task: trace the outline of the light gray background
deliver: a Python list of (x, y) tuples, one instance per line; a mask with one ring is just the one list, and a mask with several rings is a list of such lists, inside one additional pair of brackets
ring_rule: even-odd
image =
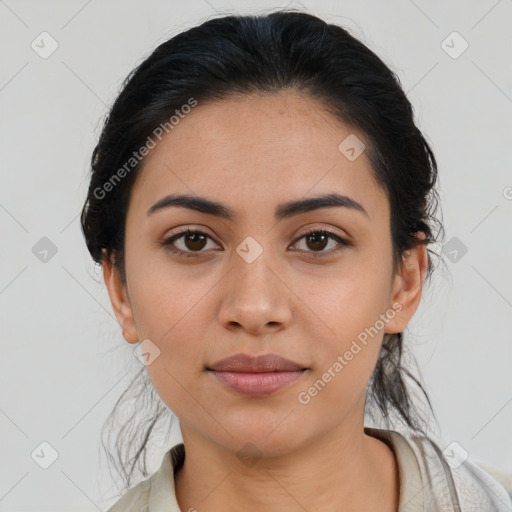
[[(139, 364), (117, 327), (99, 271), (92, 264), (80, 231), (78, 215), (86, 193), (89, 160), (103, 116), (128, 72), (169, 36), (221, 12), (247, 13), (287, 6), (270, 1), (228, 2), (222, 0), (158, 1), (46, 1), (0, 0), (0, 43), (2, 48), (0, 72), (1, 165), (0, 214), (2, 263), (0, 267), (0, 326), (2, 337), (0, 422), (2, 445), (0, 480), (0, 511), (105, 511), (114, 491), (98, 450), (100, 427)], [(321, 1), (288, 4), (347, 27), (397, 72), (415, 108), (417, 120), (438, 158), (447, 241), (456, 236), (468, 249), (455, 263), (446, 258), (449, 272), (440, 272), (431, 285), (408, 332), (442, 428), (443, 446), (457, 440), (475, 459), (512, 473), (512, 232), (511, 116), (512, 112), (511, 26), (512, 4), (511, 0), (430, 2), (424, 0), (354, 1), (337, 2)], [(29, 455), (45, 440), (60, 454), (54, 464), (44, 471)], [(58, 49), (45, 60), (30, 47), (44, 30), (58, 42)], [(58, 250), (44, 263), (31, 250), (42, 237), (48, 237)], [(457, 51), (461, 42), (449, 35), (456, 30), (470, 46), (455, 59), (442, 48), (445, 40)], [(166, 444), (154, 448), (151, 472), (158, 467)]]

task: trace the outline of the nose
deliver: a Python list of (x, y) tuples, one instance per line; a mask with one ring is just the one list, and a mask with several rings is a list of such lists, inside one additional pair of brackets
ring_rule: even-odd
[(233, 266), (223, 281), (222, 298), (218, 314), (220, 324), (225, 328), (232, 331), (244, 331), (253, 335), (263, 335), (277, 332), (287, 327), (292, 319), (292, 301), (293, 295), (275, 263), (270, 262), (264, 251), (260, 256), (250, 263), (239, 256), (235, 256)]

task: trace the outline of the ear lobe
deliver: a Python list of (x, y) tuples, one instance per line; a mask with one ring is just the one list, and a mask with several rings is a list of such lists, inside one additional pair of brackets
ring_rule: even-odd
[[(420, 303), (424, 280), (428, 266), (428, 257), (426, 245), (420, 242), (415, 247), (404, 252), (402, 259), (402, 266), (396, 274), (391, 295), (390, 308), (393, 303), (399, 303), (401, 307), (393, 318), (387, 323), (384, 333), (396, 333), (404, 331)], [(425, 239), (424, 232), (416, 235), (420, 239)]]
[(135, 324), (133, 317), (133, 312), (127, 292), (126, 288), (112, 259), (108, 258), (104, 248), (103, 250), (102, 269), (104, 281), (108, 292), (114, 313), (122, 330), (122, 334), (126, 341), (130, 343), (136, 343), (139, 341)]

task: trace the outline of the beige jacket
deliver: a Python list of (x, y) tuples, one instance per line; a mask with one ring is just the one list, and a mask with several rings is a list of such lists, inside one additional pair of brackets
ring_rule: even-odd
[[(399, 504), (399, 512), (512, 512), (512, 490), (507, 491), (504, 486), (488, 473), (468, 459), (450, 455), (449, 449), (443, 454), (437, 444), (428, 438), (417, 434), (365, 427), (365, 433), (383, 440), (392, 448), (398, 461), (400, 485)], [(166, 452), (160, 468), (149, 478), (141, 482), (129, 490), (107, 512), (181, 512), (177, 502), (174, 487), (174, 473), (183, 463), (185, 456), (184, 444), (180, 443)]]

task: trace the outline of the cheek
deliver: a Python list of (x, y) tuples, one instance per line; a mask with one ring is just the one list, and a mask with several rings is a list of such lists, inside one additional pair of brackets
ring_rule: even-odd
[(317, 321), (317, 326), (322, 329), (324, 339), (332, 339), (339, 349), (365, 329), (373, 326), (388, 306), (389, 296), (389, 276), (385, 271), (385, 264), (379, 267), (373, 267), (362, 262), (359, 266), (348, 266), (339, 272), (334, 272), (315, 279), (313, 284), (309, 276), (299, 278), (294, 285), (295, 290), (304, 305), (304, 312), (309, 311), (308, 315)]
[(380, 351), (386, 319), (390, 320), (393, 316), (387, 315), (388, 287), (388, 276), (385, 265), (371, 267), (361, 262), (361, 268), (357, 272), (353, 267), (343, 275), (339, 273), (335, 276), (317, 281), (318, 286), (312, 287), (308, 280), (302, 282), (301, 287), (305, 290), (309, 290), (304, 296), (304, 313), (311, 319), (309, 337), (312, 341), (311, 351), (314, 355), (314, 371), (311, 376), (310, 382), (320, 379), (318, 385), (321, 389), (324, 384), (330, 391), (322, 392), (324, 401), (350, 401), (358, 396), (358, 391), (363, 391), (373, 371)]
[(194, 327), (198, 322), (205, 321), (204, 306), (209, 290), (214, 288), (219, 277), (192, 265), (185, 268), (175, 263), (171, 263), (168, 256), (159, 254), (143, 258), (134, 251), (132, 261), (127, 263), (130, 296), (134, 320), (140, 337), (149, 338), (158, 344), (172, 345), (179, 342), (185, 332), (190, 336), (197, 332)]
[(127, 273), (130, 277), (129, 288), (134, 320), (140, 340), (149, 339), (156, 346), (154, 350), (157, 355), (146, 368), (149, 376), (157, 392), (168, 406), (174, 410), (174, 405), (178, 410), (180, 405), (174, 402), (182, 397), (185, 401), (184, 388), (194, 394), (198, 375), (202, 370), (202, 366), (205, 362), (202, 358), (206, 346), (213, 342), (208, 337), (212, 335), (212, 312), (205, 309), (211, 306), (208, 291), (212, 291), (219, 278), (205, 273), (203, 278), (191, 277), (191, 273), (165, 262), (154, 261), (149, 264), (139, 264), (134, 257)]
[[(327, 325), (329, 330), (322, 326), (322, 331), (312, 324), (309, 336), (312, 341), (311, 351), (314, 355), (313, 371), (298, 392), (297, 399), (299, 404), (307, 406), (305, 410), (311, 415), (317, 409), (319, 415), (324, 414), (327, 407), (338, 420), (345, 416), (364, 396), (367, 384), (373, 372), (380, 352), (383, 336), (381, 319), (383, 298), (377, 294), (364, 293), (360, 286), (361, 282), (346, 281), (342, 289), (338, 286), (331, 290), (310, 299), (317, 307), (322, 320), (318, 325)], [(319, 331), (326, 334), (318, 336)]]

